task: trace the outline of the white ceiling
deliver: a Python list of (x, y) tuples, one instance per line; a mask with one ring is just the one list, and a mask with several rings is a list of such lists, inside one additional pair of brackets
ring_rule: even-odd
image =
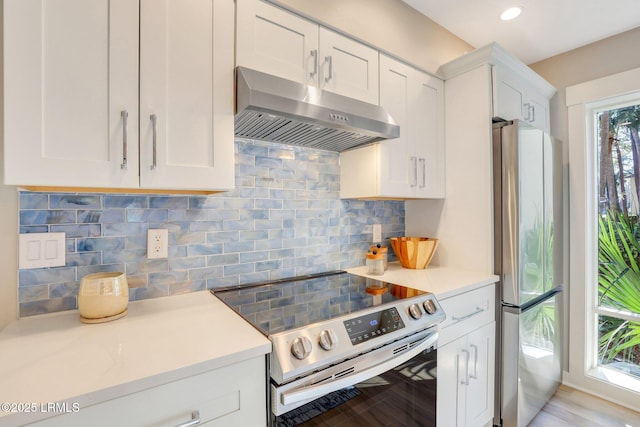
[[(481, 47), (495, 41), (525, 63), (530, 64), (541, 60), (640, 26), (640, 0), (402, 0), (408, 4), (476, 48)], [(511, 21), (501, 21), (499, 16), (504, 9), (512, 6), (521, 6), (524, 10), (519, 17)], [(621, 52), (621, 54), (633, 54), (630, 52)]]

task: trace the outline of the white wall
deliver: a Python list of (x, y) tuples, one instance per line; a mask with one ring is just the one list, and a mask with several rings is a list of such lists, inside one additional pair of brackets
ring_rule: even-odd
[(640, 41), (640, 27), (626, 32), (544, 60), (530, 65), (530, 67), (558, 89), (557, 94), (552, 98), (551, 113), (551, 127), (554, 135), (563, 141), (568, 141), (566, 97), (566, 87), (640, 67), (640, 56), (637, 52)]
[(432, 261), (433, 265), (437, 265), (493, 273), (493, 201), (491, 143), (492, 136), (491, 115), (492, 98), (490, 82), (491, 72), (488, 64), (445, 81), (446, 114), (445, 119), (446, 149), (445, 170), (446, 196), (444, 200), (423, 200), (407, 201), (405, 205), (405, 225), (407, 235), (414, 235), (440, 238), (439, 245)]
[[(17, 262), (18, 206), (16, 187), (6, 186), (0, 183), (0, 297), (0, 330), (13, 319), (17, 318)], [(4, 105), (0, 103), (0, 182), (3, 175), (3, 149), (2, 138), (4, 126)], [(2, 54), (0, 54), (0, 82), (4, 81), (2, 70)], [(0, 51), (3, 45), (2, 32), (0, 31)], [(3, 99), (3, 87), (0, 83), (0, 99)], [(0, 8), (0, 22), (3, 21), (2, 8)]]

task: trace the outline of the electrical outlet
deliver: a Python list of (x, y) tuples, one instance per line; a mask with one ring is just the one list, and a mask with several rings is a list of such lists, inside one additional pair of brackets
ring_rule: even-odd
[(373, 224), (373, 239), (372, 237), (373, 242), (382, 242), (382, 233), (381, 224)]
[(149, 259), (168, 258), (168, 229), (148, 229), (147, 250), (147, 258)]

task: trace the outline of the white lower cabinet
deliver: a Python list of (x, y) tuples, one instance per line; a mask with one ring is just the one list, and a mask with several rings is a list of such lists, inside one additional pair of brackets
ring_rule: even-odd
[[(264, 427), (266, 423), (266, 366), (264, 357), (258, 357), (246, 361), (111, 400), (91, 406), (81, 408), (77, 413), (68, 413), (31, 424), (38, 427), (63, 427), (108, 426), (135, 427), (142, 426), (167, 427), (187, 425), (194, 425), (226, 427), (231, 426), (254, 427)], [(195, 424), (196, 417), (200, 420), (199, 424)], [(194, 424), (186, 424), (193, 420)]]
[(440, 301), (448, 319), (441, 325), (438, 350), (437, 427), (473, 427), (486, 425), (492, 421), (494, 406), (495, 350), (495, 285), (485, 287)]

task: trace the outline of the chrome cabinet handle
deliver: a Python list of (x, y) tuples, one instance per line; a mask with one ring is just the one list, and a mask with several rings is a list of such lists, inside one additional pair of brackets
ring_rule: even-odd
[(314, 63), (313, 70), (310, 74), (310, 77), (314, 77), (317, 75), (318, 71), (318, 51), (317, 49), (313, 49), (312, 51), (311, 49), (311, 55), (314, 59)]
[(417, 186), (418, 179), (417, 174), (417, 157), (412, 156), (411, 158), (410, 156), (412, 178), (412, 182), (410, 185), (412, 188)]
[(460, 317), (454, 316), (452, 316), (452, 320), (456, 322), (459, 322), (467, 319), (485, 311), (485, 309), (480, 307), (476, 307), (475, 311)]
[(122, 109), (121, 113), (123, 132), (123, 151), (121, 167), (122, 170), (126, 170), (128, 167), (128, 152), (127, 129), (128, 112)]
[(462, 380), (461, 379), (461, 384), (465, 385), (469, 385), (469, 368), (470, 354), (468, 350), (464, 349), (460, 351), (466, 355), (466, 361), (464, 365), (465, 367), (465, 374)]
[(478, 347), (474, 344), (470, 344), (470, 346), (474, 351), (474, 357), (473, 372), (472, 376), (470, 373), (469, 377), (472, 379), (477, 379), (478, 377), (477, 369), (478, 359)]
[(327, 77), (325, 77), (325, 82), (329, 82), (333, 77), (333, 71), (332, 60), (332, 56), (326, 56), (325, 59), (329, 64), (329, 73)]
[(153, 134), (152, 139), (152, 143), (153, 157), (152, 164), (150, 167), (151, 170), (155, 170), (157, 166), (157, 118), (156, 114), (151, 114), (150, 119), (152, 123)]
[(425, 188), (426, 186), (426, 160), (425, 158), (421, 158), (418, 160), (422, 165), (422, 183), (420, 186), (420, 188)]
[(531, 113), (530, 114), (531, 120), (529, 121), (534, 122), (535, 122), (535, 106), (530, 104)]
[(191, 427), (200, 424), (201, 421), (199, 412), (198, 410), (191, 412), (191, 420), (176, 426), (174, 427)]

